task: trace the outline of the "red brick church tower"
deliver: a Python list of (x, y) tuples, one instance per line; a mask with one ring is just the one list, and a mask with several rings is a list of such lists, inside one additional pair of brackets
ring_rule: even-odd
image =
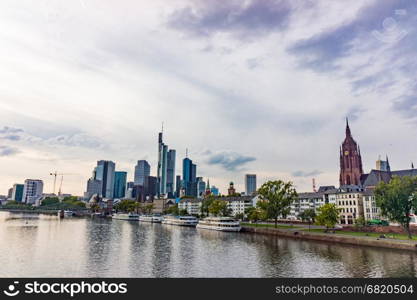
[(360, 151), (360, 149), (356, 142), (353, 138), (349, 126), (348, 119), (346, 119), (346, 136), (344, 141), (340, 149), (340, 185), (360, 185), (360, 178), (363, 173), (362, 162)]

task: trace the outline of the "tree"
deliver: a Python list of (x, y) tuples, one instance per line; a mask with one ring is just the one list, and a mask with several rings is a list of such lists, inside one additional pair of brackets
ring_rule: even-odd
[(417, 211), (417, 177), (406, 176), (402, 177), (394, 176), (389, 183), (381, 182), (376, 187), (374, 192), (377, 206), (379, 206), (381, 210), (381, 215), (386, 217), (393, 222), (397, 222), (403, 226), (408, 235), (409, 239), (413, 239), (410, 230), (410, 215), (412, 211)]
[(215, 216), (223, 215), (224, 217), (224, 213), (227, 212), (227, 201), (221, 200), (214, 200), (210, 205), (208, 209), (210, 214), (214, 215)]
[(265, 215), (262, 210), (258, 207), (248, 207), (245, 212), (247, 216), (250, 221), (255, 223), (259, 221), (260, 220), (264, 219), (263, 215), (264, 216)]
[(308, 222), (309, 226), (309, 230), (312, 223), (314, 223), (316, 216), (315, 210), (313, 209), (307, 209), (303, 211), (299, 216), (300, 217), (302, 221), (304, 221)]
[(211, 204), (212, 204), (214, 200), (214, 196), (213, 195), (209, 195), (209, 196), (205, 198), (202, 202), (201, 209), (201, 215), (204, 217), (209, 215), (209, 208)]
[(176, 204), (172, 206), (167, 209), (166, 209), (165, 213), (167, 214), (171, 214), (175, 216), (179, 215), (179, 211), (178, 204)]
[(184, 216), (188, 215), (188, 211), (185, 209), (181, 209), (180, 211), (179, 209), (178, 215), (180, 216)]
[(355, 227), (359, 229), (361, 229), (366, 226), (367, 223), (366, 222), (365, 218), (362, 216), (358, 217), (355, 221)]
[(147, 214), (151, 214), (154, 208), (154, 205), (152, 204), (147, 204), (143, 209), (146, 215)]
[(284, 182), (279, 180), (277, 181), (269, 181), (263, 184), (258, 191), (259, 196), (261, 201), (258, 201), (258, 207), (262, 209), (265, 213), (267, 217), (274, 219), (275, 223), (275, 228), (277, 227), (278, 219), (279, 217), (286, 218), (290, 211), (290, 207), (292, 203), (296, 200), (298, 196), (296, 191), (293, 186), (292, 182)]
[(316, 218), (317, 224), (324, 226), (326, 226), (326, 228), (325, 232), (328, 232), (329, 229), (334, 227), (337, 223), (339, 219), (340, 209), (337, 208), (335, 204), (328, 203), (318, 208), (318, 214)]
[(115, 205), (115, 209), (118, 210), (125, 212), (132, 212), (136, 210), (137, 206), (137, 201), (129, 199), (124, 199)]
[(60, 203), (59, 199), (56, 197), (46, 197), (46, 198), (42, 200), (40, 205), (42, 206), (46, 206), (53, 205)]
[(238, 221), (239, 220), (243, 221), (245, 215), (243, 214), (245, 213), (239, 213), (235, 215), (235, 217)]

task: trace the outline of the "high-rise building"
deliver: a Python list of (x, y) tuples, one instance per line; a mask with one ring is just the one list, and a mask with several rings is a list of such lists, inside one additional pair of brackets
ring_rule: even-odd
[(178, 174), (176, 177), (176, 188), (175, 195), (176, 197), (180, 197), (180, 193), (182, 185), (181, 178), (180, 174), (179, 176)]
[(95, 169), (95, 178), (93, 179), (101, 181), (101, 192), (100, 196), (105, 197), (103, 198), (113, 199), (114, 197), (114, 185), (115, 167), (115, 163), (111, 161), (106, 161), (102, 160), (97, 162), (97, 166)]
[(153, 200), (157, 194), (157, 178), (153, 176), (148, 176), (145, 178), (144, 193), (146, 200), (148, 200), (153, 201)]
[(143, 186), (145, 182), (145, 177), (150, 176), (150, 164), (145, 160), (140, 160), (136, 163), (138, 164), (135, 166), (134, 180), (134, 184), (137, 185), (141, 185)]
[(204, 182), (202, 177), (197, 177), (197, 197), (203, 197), (205, 195), (206, 187), (206, 183)]
[(212, 195), (217, 196), (219, 195), (219, 189), (217, 187), (213, 186), (211, 186), (210, 190)]
[(386, 160), (384, 161), (379, 158), (376, 162), (376, 170), (390, 172), (391, 170), (388, 158), (388, 156), (386, 156)]
[(197, 178), (196, 180), (197, 166), (193, 164), (192, 160), (187, 157), (183, 159), (183, 179), (182, 183), (183, 187), (185, 190), (185, 195), (187, 196), (191, 196), (195, 197), (198, 195), (197, 192)]
[(43, 182), (42, 180), (32, 179), (26, 179), (24, 183), (23, 193), (22, 198), (22, 202), (24, 203), (31, 204), (35, 204), (41, 199), (43, 192)]
[(116, 170), (114, 177), (114, 198), (120, 199), (125, 197), (126, 188), (127, 176), (127, 172), (117, 171)]
[(102, 192), (101, 193), (102, 186), (101, 182), (102, 181), (91, 178), (87, 181), (87, 189), (83, 196), (88, 199), (89, 199), (94, 195), (98, 195), (100, 196)]
[(256, 191), (257, 189), (256, 174), (246, 174), (245, 177), (245, 194), (249, 196), (249, 195), (253, 195)]
[(339, 181), (341, 186), (348, 185), (360, 185), (360, 179), (363, 172), (361, 156), (360, 149), (356, 142), (352, 137), (348, 121), (346, 118), (346, 136), (344, 141), (340, 149), (340, 177)]
[(14, 184), (13, 187), (11, 199), (18, 202), (22, 202), (24, 186), (23, 184)]
[(168, 151), (167, 158), (167, 177), (166, 190), (168, 197), (169, 198), (173, 198), (175, 190), (174, 189), (175, 169), (176, 151), (172, 149)]
[(125, 198), (130, 199), (134, 198), (133, 197), (132, 195), (133, 195), (134, 182), (127, 182), (126, 187)]
[[(158, 136), (158, 154), (157, 177), (157, 195), (159, 196), (168, 194), (168, 192), (172, 194), (174, 185), (175, 163), (175, 150), (168, 150), (168, 146), (163, 143), (163, 132), (160, 132)], [(168, 169), (170, 169), (169, 179), (168, 177)]]

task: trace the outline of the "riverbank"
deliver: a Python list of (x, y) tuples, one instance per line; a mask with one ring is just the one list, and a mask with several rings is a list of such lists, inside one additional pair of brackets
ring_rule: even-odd
[(283, 237), (316, 241), (326, 242), (334, 244), (335, 243), (359, 246), (377, 247), (384, 248), (405, 250), (417, 252), (417, 245), (416, 241), (411, 240), (399, 240), (380, 238), (369, 236), (351, 236), (334, 233), (325, 233), (314, 231), (307, 231), (307, 228), (291, 228), (287, 229), (283, 228), (257, 227), (251, 226), (242, 226), (242, 233), (259, 234), (279, 236)]
[[(37, 214), (42, 214), (57, 215), (57, 213), (61, 210), (53, 209), (10, 209), (0, 208), (0, 212), (22, 213)], [(92, 213), (88, 210), (77, 210), (79, 211), (75, 211), (77, 216), (86, 216), (91, 214)]]

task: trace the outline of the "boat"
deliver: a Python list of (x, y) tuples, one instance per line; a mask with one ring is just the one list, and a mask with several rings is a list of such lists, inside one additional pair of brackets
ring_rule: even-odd
[(117, 213), (112, 216), (112, 219), (122, 220), (133, 221), (138, 221), (139, 219), (139, 215), (135, 213)]
[(74, 216), (74, 212), (69, 210), (64, 210), (64, 217), (70, 217)]
[(241, 228), (240, 222), (232, 218), (228, 217), (208, 217), (199, 221), (197, 225), (197, 228), (202, 229), (221, 231), (238, 232), (242, 229)]
[(198, 221), (199, 220), (195, 217), (191, 216), (165, 216), (163, 219), (162, 224), (170, 225), (185, 226), (195, 227), (197, 225)]
[(150, 215), (143, 215), (139, 216), (139, 221), (146, 222), (157, 223), (161, 223), (163, 219), (163, 217), (162, 216)]

